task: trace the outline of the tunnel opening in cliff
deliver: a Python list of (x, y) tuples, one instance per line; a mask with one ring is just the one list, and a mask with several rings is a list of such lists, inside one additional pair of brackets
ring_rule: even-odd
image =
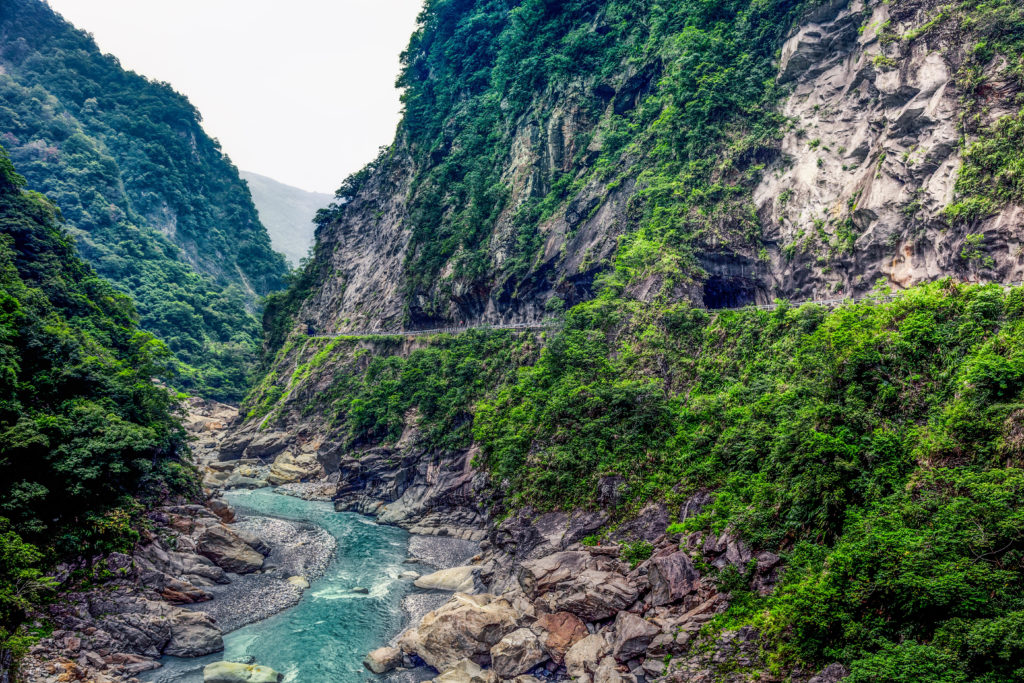
[(748, 278), (712, 276), (704, 283), (703, 302), (707, 309), (720, 309), (737, 308), (757, 303), (758, 287), (756, 282)]

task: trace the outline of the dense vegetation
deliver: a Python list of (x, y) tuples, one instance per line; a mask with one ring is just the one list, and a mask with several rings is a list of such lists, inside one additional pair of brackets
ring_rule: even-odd
[(682, 530), (733, 529), (755, 547), (783, 553), (789, 567), (783, 586), (769, 599), (743, 595), (722, 623), (753, 622), (770, 634), (774, 664), (853, 662), (855, 681), (1015, 681), (1024, 646), (1024, 395), (1024, 289), (954, 285), (949, 281), (909, 291), (888, 303), (867, 302), (829, 311), (814, 305), (770, 311), (744, 310), (712, 316), (683, 304), (649, 307), (621, 301), (610, 292), (569, 312), (566, 329), (549, 342), (536, 365), (520, 373), (519, 381), (477, 407), (474, 431), (488, 468), (523, 501), (546, 507), (594, 505), (597, 479), (614, 473), (626, 477), (627, 501), (681, 498), (703, 488), (715, 490), (715, 502), (702, 516), (688, 520)]
[(273, 252), (247, 190), (236, 169), (201, 128), (199, 114), (188, 101), (169, 87), (123, 70), (114, 57), (102, 55), (90, 37), (70, 26), (39, 0), (11, 0), (0, 5), (0, 34), (4, 43), (0, 59), (0, 138), (30, 185), (55, 201), (77, 238), (82, 254), (99, 272), (136, 301), (143, 327), (167, 343), (177, 358), (175, 385), (222, 400), (240, 400), (259, 344), (260, 327), (252, 313), (259, 297), (282, 286), (286, 267), (282, 257)]
[[(852, 681), (1024, 681), (1024, 291), (941, 282), (831, 311), (814, 305), (710, 314), (678, 300), (671, 285), (701, 276), (692, 253), (708, 242), (759, 250), (762, 229), (748, 197), (786, 122), (776, 115), (775, 54), (794, 19), (814, 2), (762, 0), (660, 2), (656, 0), (428, 0), (403, 64), (405, 114), (400, 140), (418, 165), (410, 198), (410, 297), (430, 290), (444, 271), (449, 279), (515, 278), (542, 245), (538, 226), (589, 183), (638, 182), (613, 269), (596, 284), (597, 297), (566, 312), (566, 325), (513, 377), (497, 374), (463, 375), (457, 368), (484, 364), (497, 350), (446, 341), (405, 358), (389, 355), (336, 364), (331, 414), (352, 444), (398, 439), (403, 418), (413, 409), (431, 446), (468, 445), (463, 415), (472, 414), (472, 434), (504, 504), (545, 509), (595, 505), (599, 478), (615, 474), (625, 478), (624, 516), (651, 499), (678, 502), (702, 488), (714, 491), (714, 503), (675, 531), (732, 530), (753, 547), (781, 553), (787, 571), (773, 596), (751, 594), (743, 577), (719, 577), (733, 592), (732, 606), (708, 630), (754, 624), (765, 635), (766, 655), (776, 673), (841, 661), (852, 667)], [(955, 36), (965, 46), (956, 79), (962, 95), (964, 164), (947, 217), (952, 224), (976, 220), (1024, 197), (1020, 153), (1024, 132), (1019, 113), (988, 123), (994, 79), (1021, 85), (1024, 13), (1008, 0), (950, 3), (892, 2), (894, 11), (935, 15), (910, 35), (882, 34), (908, 52), (933, 31)], [(513, 208), (504, 179), (514, 133), (528, 118), (544, 125), (553, 105), (578, 108), (583, 125), (568, 172), (546, 175), (539, 192)], [(512, 207), (520, 232), (507, 260), (496, 273), (488, 251), (498, 214)], [(250, 406), (261, 417), (280, 406), (300, 375), (267, 381)], [(315, 261), (277, 310), (294, 313), (324, 266)], [(656, 274), (666, 286), (646, 304), (630, 299), (631, 286)], [(338, 192), (348, 198), (394, 158), (386, 153)], [(271, 317), (276, 346), (288, 354), (287, 325)], [(319, 217), (324, 224), (345, 209), (340, 204)]]
[(25, 636), (15, 631), (28, 605), (46, 585), (39, 570), (51, 561), (128, 548), (136, 537), (132, 527), (138, 506), (172, 493), (190, 492), (195, 480), (174, 396), (151, 379), (164, 371), (171, 357), (165, 345), (139, 329), (132, 301), (115, 290), (78, 257), (72, 239), (61, 226), (58, 209), (42, 195), (22, 189), (26, 180), (15, 173), (6, 153), (0, 147), (0, 652), (25, 645)]
[(523, 117), (546, 118), (545, 108), (561, 97), (560, 106), (577, 106), (592, 122), (570, 146), (577, 151), (568, 172), (557, 171), (545, 178), (544, 193), (515, 208), (520, 231), (502, 276), (513, 276), (531, 264), (541, 245), (535, 226), (592, 180), (612, 185), (627, 177), (641, 181), (632, 213), (637, 243), (646, 247), (642, 257), (660, 260), (668, 254), (682, 277), (695, 273), (688, 246), (717, 232), (756, 242), (760, 233), (744, 197), (772, 152), (783, 119), (774, 113), (778, 92), (772, 84), (773, 58), (785, 33), (807, 3), (788, 0), (705, 2), (698, 0), (663, 2), (659, 0), (485, 1), (430, 0), (421, 17), (421, 25), (404, 56), (404, 129), (423, 170), (418, 174), (411, 204), (413, 241), (417, 247), (408, 265), (414, 287), (429, 285), (449, 259), (455, 258), (453, 277), (479, 279), (488, 273), (487, 242), (509, 195), (501, 177), (509, 161), (511, 137)]
[(471, 444), (472, 405), (496, 387), (514, 380), (518, 369), (535, 361), (540, 344), (534, 332), (473, 331), (455, 336), (441, 335), (404, 354), (402, 337), (312, 339), (295, 337), (282, 346), (272, 367), (281, 367), (293, 353), (298, 359), (289, 378), (278, 377), (275, 370), (268, 373), (243, 404), (248, 419), (261, 419), (282, 409), (294, 391), (307, 383), (323, 387), (312, 396), (303, 396), (303, 411), (327, 415), (329, 424), (352, 447), (399, 439), (412, 411), (422, 427), (421, 440), (432, 448), (462, 448)]

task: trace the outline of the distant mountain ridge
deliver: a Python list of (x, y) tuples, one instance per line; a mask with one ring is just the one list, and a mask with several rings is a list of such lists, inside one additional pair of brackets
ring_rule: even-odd
[(241, 170), (240, 177), (247, 182), (261, 220), (268, 232), (273, 248), (284, 255), (292, 266), (297, 266), (307, 255), (314, 242), (315, 227), (313, 220), (319, 210), (327, 207), (334, 198), (331, 194), (312, 192), (288, 185), (263, 175)]

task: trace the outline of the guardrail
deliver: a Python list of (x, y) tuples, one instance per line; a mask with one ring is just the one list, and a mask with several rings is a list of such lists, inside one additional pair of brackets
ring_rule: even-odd
[(330, 335), (308, 335), (312, 338), (366, 337), (371, 336), (425, 336), (441, 334), (457, 334), (472, 330), (491, 330), (495, 331), (504, 330), (518, 330), (549, 329), (560, 325), (562, 321), (555, 319), (548, 319), (535, 323), (522, 323), (490, 325), (457, 326), (416, 330), (385, 331), (385, 330), (355, 331)]
[[(452, 326), (448, 327), (418, 330), (387, 331), (383, 330), (355, 331), (330, 335), (308, 335), (311, 339), (329, 339), (345, 337), (394, 336), (406, 337), (445, 334), (457, 334), (473, 330), (521, 330), (550, 329), (561, 325), (561, 319), (547, 319), (534, 323), (522, 323), (491, 325)], [(780, 303), (764, 304), (753, 304), (730, 308), (706, 309), (710, 312), (753, 310), (776, 310), (781, 304), (796, 307), (810, 303), (831, 307), (866, 301), (887, 302), (896, 299), (897, 295), (884, 295), (870, 294), (860, 297), (847, 297), (824, 299), (809, 299), (798, 301), (784, 301)], [(1019, 281), (1000, 285), (1005, 289), (1023, 286), (1024, 282)]]

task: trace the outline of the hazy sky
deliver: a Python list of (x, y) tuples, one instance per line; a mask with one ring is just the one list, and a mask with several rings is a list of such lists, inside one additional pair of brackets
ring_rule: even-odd
[(48, 0), (51, 6), (79, 28), (92, 32), (101, 50), (118, 56), (123, 66), (157, 80), (169, 82), (201, 111), (207, 133), (217, 138), (238, 167), (309, 190), (333, 192), (346, 176), (374, 158), (377, 148), (392, 141), (399, 114), (399, 94), (393, 85), (399, 69), (399, 56), (414, 28), (421, 0), (128, 0)]

